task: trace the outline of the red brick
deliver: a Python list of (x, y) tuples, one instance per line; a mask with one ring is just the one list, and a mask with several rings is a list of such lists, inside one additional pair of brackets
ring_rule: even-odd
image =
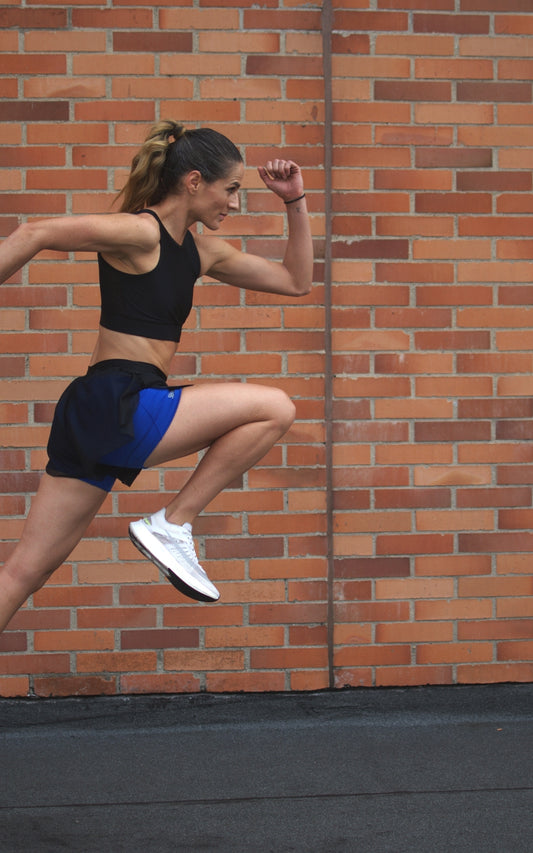
[(461, 6), (464, 11), (469, 12), (530, 12), (530, 6), (528, 0), (462, 0)]
[(412, 622), (400, 623), (381, 624), (376, 627), (376, 643), (418, 643), (427, 642), (431, 643), (448, 642), (453, 639), (454, 627), (453, 622), (442, 622), (434, 621), (425, 623), (423, 622), (416, 623)]
[(336, 578), (357, 578), (380, 577), (404, 577), (409, 576), (409, 561), (405, 558), (379, 558), (340, 558), (335, 560), (334, 569)]
[(355, 11), (345, 11), (336, 9), (333, 15), (333, 27), (337, 30), (360, 31), (405, 31), (408, 27), (408, 15), (402, 12), (366, 12), (361, 10)]
[(463, 191), (482, 191), (482, 190), (494, 192), (509, 191), (530, 191), (532, 184), (531, 172), (518, 171), (514, 172), (507, 171), (498, 173), (488, 172), (457, 172), (457, 189)]
[(212, 673), (206, 673), (206, 688), (211, 692), (254, 692), (283, 691), (286, 687), (285, 673), (281, 672), (269, 672)]
[(378, 216), (376, 218), (376, 234), (386, 236), (410, 236), (414, 235), (421, 236), (453, 236), (454, 231), (453, 226), (453, 221), (451, 217), (439, 217), (435, 216), (423, 217), (419, 215), (413, 216)]
[(509, 60), (505, 60), (501, 59), (498, 64), (498, 73), (500, 79), (530, 79), (531, 73), (531, 68), (533, 64), (532, 60), (513, 59)]
[(444, 328), (449, 327), (451, 318), (449, 310), (446, 308), (421, 307), (417, 309), (405, 308), (398, 307), (393, 309), (380, 307), (375, 309), (375, 317), (376, 325), (381, 328), (400, 326), (406, 328), (412, 328), (420, 326), (437, 328), (442, 327)]
[(504, 620), (464, 621), (458, 625), (458, 634), (457, 636), (459, 640), (482, 640), (529, 639), (531, 636), (531, 621), (528, 619), (519, 620), (515, 619)]
[(416, 658), (418, 664), (436, 664), (474, 662), (492, 662), (493, 658), (493, 648), (492, 643), (460, 643), (446, 643), (430, 645), (421, 645), (417, 647)]
[(79, 673), (101, 672), (106, 671), (110, 673), (115, 672), (133, 672), (154, 671), (156, 664), (156, 657), (155, 653), (149, 652), (136, 652), (123, 651), (119, 652), (83, 653), (77, 655), (77, 665)]
[(469, 599), (446, 601), (417, 601), (415, 604), (415, 614), (417, 619), (424, 620), (443, 620), (450, 619), (456, 621), (461, 624), (460, 620), (468, 619), (487, 620), (492, 616), (493, 610), (491, 601), (487, 599)]
[(140, 28), (149, 29), (152, 23), (152, 14), (148, 8), (142, 9), (132, 8), (122, 9), (110, 9), (98, 10), (94, 8), (86, 9), (72, 8), (72, 26), (77, 28), (102, 29), (107, 28), (132, 30)]
[(124, 674), (120, 675), (120, 684), (121, 692), (128, 694), (187, 693), (199, 692), (200, 688), (200, 680), (198, 677), (188, 673), (182, 674), (171, 673), (173, 674), (160, 673), (158, 674)]
[(376, 100), (398, 101), (451, 101), (451, 84), (447, 82), (390, 81), (381, 81), (377, 80), (374, 85), (374, 93)]
[[(452, 59), (422, 58), (415, 60), (415, 70), (417, 78), (431, 78), (454, 79), (462, 80), (469, 79), (485, 79), (492, 80), (494, 71), (492, 62), (487, 60), (457, 59)], [(501, 76), (501, 64), (500, 66), (500, 78)]]
[(452, 190), (452, 178), (451, 173), (443, 170), (426, 171), (422, 172), (418, 170), (404, 170), (400, 171), (392, 170), (382, 170), (376, 169), (374, 175), (374, 185), (375, 189), (417, 189), (448, 190)]
[(406, 240), (366, 240), (362, 239), (355, 243), (345, 243), (337, 240), (332, 247), (332, 256), (335, 258), (408, 258), (408, 244)]
[(390, 666), (405, 665), (410, 663), (410, 647), (406, 645), (372, 646), (368, 647), (353, 645), (354, 646), (343, 648), (337, 651), (335, 657), (335, 666), (345, 667), (353, 665), (362, 666)]
[(57, 101), (9, 101), (5, 100), (3, 104), (2, 111), (2, 121), (58, 121), (56, 122), (68, 121), (69, 115), (67, 102)]
[[(467, 556), (463, 554), (457, 555), (446, 555), (420, 556), (415, 558), (415, 575), (432, 577), (472, 575), (481, 574), (489, 574), (491, 569), (490, 559), (484, 555)], [(457, 615), (440, 617), (427, 615), (421, 615), (427, 611), (421, 606), (419, 615), (417, 605), (417, 614), (422, 618), (464, 618)]]
[(190, 53), (192, 49), (192, 34), (175, 32), (171, 33), (147, 31), (143, 32), (139, 31), (131, 32), (113, 32), (113, 50), (126, 52), (153, 53), (167, 52), (178, 53)]
[(490, 23), (490, 19), (489, 15), (471, 15), (465, 14), (462, 9), (462, 14), (450, 15), (428, 13), (430, 14), (419, 14), (415, 13), (413, 17), (413, 32), (469, 34), (478, 33), (485, 34), (489, 32)]
[(197, 629), (190, 628), (176, 629), (167, 629), (169, 628), (157, 629), (148, 629), (122, 630), (121, 634), (120, 647), (122, 650), (162, 648), (185, 648), (198, 647), (199, 643), (199, 633)]
[(56, 8), (43, 9), (17, 8), (4, 7), (0, 11), (0, 26), (3, 29), (11, 28), (28, 29), (56, 29), (65, 28), (67, 24), (67, 13), (66, 9)]
[(454, 37), (449, 35), (434, 35), (428, 36), (419, 34), (383, 35), (378, 34), (375, 40), (377, 53), (385, 55), (443, 56), (454, 56)]
[(369, 687), (373, 685), (372, 669), (369, 667), (350, 667), (346, 668), (335, 668), (335, 681), (334, 685), (336, 688), (351, 687)]
[(446, 666), (425, 666), (401, 667), (386, 667), (379, 670), (376, 674), (376, 687), (409, 686), (419, 686), (435, 684), (438, 685), (453, 684), (453, 676), (452, 667)]
[(483, 101), (494, 102), (531, 102), (532, 96), (532, 88), (530, 83), (488, 82), (481, 83), (468, 81), (468, 82), (457, 82), (457, 101), (473, 101), (478, 103)]
[(80, 607), (77, 612), (77, 620), (78, 628), (101, 628), (105, 627), (126, 628), (155, 627), (157, 616), (156, 610), (146, 607), (139, 608), (131, 607), (119, 608), (115, 607), (103, 608), (89, 608), (85, 609)]
[[(533, 240), (506, 240), (497, 242), (497, 257), (503, 259), (529, 259), (533, 258)], [(501, 304), (518, 304), (511, 301), (512, 295), (504, 294)], [(527, 299), (528, 293), (527, 288), (523, 288), (521, 293), (522, 299)], [(513, 292), (517, 294), (521, 292), (518, 289)], [(520, 304), (529, 304), (522, 300)]]
[[(460, 145), (490, 146), (496, 144), (494, 139), (495, 133), (493, 129), (494, 119), (494, 104), (479, 104), (453, 103), (449, 104), (427, 103), (418, 103), (414, 106), (416, 124), (432, 123), (441, 125), (446, 124), (458, 125), (457, 140)], [(486, 128), (482, 125), (491, 126)]]
[(384, 263), (376, 263), (376, 281), (389, 281), (408, 282), (419, 281), (428, 282), (432, 281), (445, 282), (449, 282), (453, 281), (453, 270), (450, 264), (443, 263), (439, 264), (411, 263), (400, 264)]
[(498, 643), (498, 648), (497, 655), (498, 661), (528, 661), (533, 660), (533, 641), (517, 641), (515, 642), (502, 642)]
[[(420, 306), (431, 305), (489, 305), (492, 301), (491, 287), (481, 286), (463, 287), (459, 294), (455, 286), (418, 286), (417, 291), (417, 302)], [(468, 245), (472, 245), (473, 252), (470, 256), (475, 256), (476, 243), (472, 241), (438, 241), (443, 244), (443, 250), (433, 248), (433, 253), (450, 258), (468, 256)], [(417, 256), (426, 258), (431, 256), (432, 249), (437, 241), (424, 241), (427, 250), (415, 252)], [(478, 250), (477, 254), (487, 257), (483, 250)], [(449, 246), (449, 250), (446, 254), (445, 245)], [(416, 246), (420, 245), (417, 240)]]
[(350, 423), (337, 423), (333, 428), (333, 440), (337, 443), (363, 442), (404, 441), (408, 440), (408, 432), (407, 425), (398, 423), (388, 424), (369, 423), (365, 424), (348, 422)]
[(4, 53), (2, 58), (9, 70), (11, 74), (21, 75), (25, 75), (35, 74), (39, 75), (46, 74), (64, 74), (66, 70), (66, 56), (62, 55), (34, 54), (15, 54), (9, 55)]
[(70, 667), (70, 658), (68, 654), (40, 654), (30, 653), (21, 655), (13, 652), (13, 654), (3, 656), (3, 674), (9, 675), (14, 674), (19, 674), (40, 675), (43, 673), (65, 673), (69, 671)]
[(333, 32), (331, 44), (333, 54), (370, 54), (370, 40), (368, 34), (358, 33), (337, 33)]
[(522, 663), (524, 664), (488, 664), (470, 665), (466, 664), (457, 666), (457, 683), (464, 684), (485, 684), (499, 682), (530, 682), (533, 678), (533, 664)]
[(242, 650), (208, 650), (200, 649), (195, 651), (182, 650), (178, 651), (167, 651), (164, 655), (164, 665), (167, 670), (189, 671), (208, 670), (220, 671), (229, 670), (241, 671), (243, 667), (243, 658), (244, 654)]
[(497, 473), (497, 482), (504, 485), (513, 484), (519, 484), (528, 482), (527, 478), (533, 470), (531, 466), (524, 465), (516, 466), (499, 465)]
[(493, 551), (497, 552), (504, 551), (510, 552), (519, 551), (530, 551), (533, 545), (533, 538), (532, 534), (524, 532), (520, 533), (485, 533), (481, 534), (475, 533), (470, 534), (466, 533), (459, 534), (459, 547), (466, 552), (489, 552)]
[[(502, 618), (511, 617), (530, 617), (533, 613), (533, 597), (517, 598), (503, 598), (497, 601), (496, 606), (496, 615)], [(520, 561), (523, 562), (526, 573), (529, 572), (529, 555), (503, 555), (499, 562), (501, 564), (507, 562), (503, 567), (503, 571), (514, 570), (518, 562), (518, 571), (520, 568)]]
[(492, 152), (490, 149), (440, 148), (419, 148), (416, 152), (416, 168), (480, 168), (492, 166)]
[(104, 676), (83, 676), (79, 677), (69, 676), (62, 677), (54, 676), (47, 677), (35, 677), (33, 683), (33, 691), (36, 696), (45, 697), (61, 697), (95, 695), (112, 695), (116, 693), (116, 682), (114, 677)]
[(459, 217), (459, 234), (462, 236), (475, 236), (479, 235), (488, 236), (514, 236), (518, 233), (524, 235), (533, 235), (533, 223), (530, 217), (477, 216), (475, 217), (470, 216), (468, 217)]
[(252, 75), (261, 75), (284, 76), (295, 75), (299, 77), (306, 77), (310, 76), (317, 77), (322, 77), (322, 61), (320, 57), (302, 57), (294, 56), (282, 57), (278, 55), (274, 55), (268, 56), (264, 55), (252, 55), (247, 57), (246, 66), (246, 73)]
[(8, 630), (0, 638), (0, 652), (4, 653), (7, 652), (18, 652), (27, 650), (27, 638), (25, 633)]
[(518, 34), (525, 35), (533, 33), (533, 25), (529, 15), (502, 15), (495, 18), (495, 32), (498, 34)]
[(423, 533), (421, 534), (385, 535), (378, 535), (376, 546), (376, 554), (381, 555), (394, 553), (401, 554), (444, 553), (452, 551), (452, 535), (442, 534)]
[(64, 195), (51, 193), (40, 195), (25, 193), (19, 195), (15, 195), (4, 193), (0, 200), (0, 214), (6, 210), (23, 214), (33, 214), (38, 213), (50, 215), (65, 213), (66, 201)]
[(422, 422), (415, 425), (415, 440), (420, 442), (425, 441), (433, 442), (438, 441), (442, 442), (449, 441), (485, 441), (490, 440), (491, 432), (491, 426), (490, 422), (478, 421), (474, 421), (467, 423), (450, 423), (448, 420), (443, 422)]
[(513, 488), (507, 489), (499, 487), (492, 489), (462, 489), (457, 491), (457, 507), (482, 506), (486, 506), (491, 507), (529, 505), (531, 501), (531, 489), (526, 487), (522, 488)]
[(200, 52), (230, 53), (234, 52), (243, 54), (258, 53), (276, 53), (279, 49), (280, 35), (267, 28), (266, 32), (251, 35), (250, 32), (225, 32), (221, 31), (203, 32), (198, 33), (198, 40)]
[[(380, 7), (384, 9), (418, 10), (418, 9), (425, 10), (427, 7), (427, 0), (380, 0)], [(453, 11), (455, 7), (455, 0), (432, 0), (432, 8), (436, 11)]]
[(4, 697), (26, 697), (30, 694), (29, 678), (28, 676), (22, 677), (0, 677), (0, 695)]
[(417, 212), (426, 213), (462, 213), (466, 212), (473, 213), (489, 213), (492, 207), (492, 201), (491, 196), (487, 193), (428, 193), (416, 193), (415, 208)]
[(397, 602), (371, 602), (355, 603), (337, 602), (335, 605), (335, 616), (338, 623), (347, 622), (351, 623), (360, 622), (385, 622), (406, 621), (409, 617), (409, 604), (405, 601)]
[(244, 10), (243, 20), (244, 30), (252, 30), (256, 29), (263, 30), (309, 30), (320, 31), (320, 13), (315, 11), (281, 10)]
[(513, 529), (526, 529), (530, 527), (532, 519), (531, 517), (533, 513), (530, 509), (501, 509), (498, 513), (498, 525), (500, 530)]
[(25, 362), (22, 356), (2, 356), (0, 359), (0, 374), (3, 378), (23, 376), (25, 371)]

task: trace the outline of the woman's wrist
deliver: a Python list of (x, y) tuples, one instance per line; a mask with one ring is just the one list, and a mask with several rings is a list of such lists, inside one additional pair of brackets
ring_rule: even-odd
[(306, 196), (305, 192), (299, 196), (293, 199), (287, 200), (283, 200), (286, 205), (294, 203), (301, 200)]

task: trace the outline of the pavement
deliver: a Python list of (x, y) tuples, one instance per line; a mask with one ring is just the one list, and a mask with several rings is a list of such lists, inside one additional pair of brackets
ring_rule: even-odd
[(232, 853), (467, 853), (533, 853), (533, 684), (508, 685), (339, 690), (313, 693), (149, 696), (0, 700), (0, 853), (170, 853), (200, 851)]

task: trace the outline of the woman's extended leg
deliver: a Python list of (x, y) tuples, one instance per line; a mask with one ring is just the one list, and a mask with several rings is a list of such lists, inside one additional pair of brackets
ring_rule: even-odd
[(293, 422), (295, 411), (293, 402), (280, 390), (256, 385), (226, 383), (184, 389), (177, 412), (166, 434), (147, 460), (146, 465), (157, 465), (208, 447), (205, 454), (189, 480), (167, 508), (150, 517), (130, 524), (130, 537), (139, 550), (155, 563), (181, 592), (199, 600), (216, 601), (220, 595), (197, 561), (191, 533), (191, 523), (200, 511), (223, 489), (262, 458)]
[(43, 585), (51, 574), (61, 565), (82, 537), (87, 527), (105, 499), (107, 492), (78, 480), (67, 478), (57, 478), (44, 474), (32, 503), (19, 543), (0, 571), (0, 632), (4, 629), (13, 615), (29, 596)]

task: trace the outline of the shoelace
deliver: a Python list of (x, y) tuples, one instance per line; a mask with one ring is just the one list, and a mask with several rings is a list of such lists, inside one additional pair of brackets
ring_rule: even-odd
[[(205, 571), (199, 563), (197, 557), (194, 545), (194, 541), (192, 536), (188, 531), (181, 529), (179, 536), (179, 541), (185, 550), (187, 555), (191, 560), (197, 571), (207, 578)], [(174, 551), (175, 549), (175, 555), (179, 556), (178, 548), (173, 548), (174, 542), (169, 536), (170, 543), (169, 550)]]

